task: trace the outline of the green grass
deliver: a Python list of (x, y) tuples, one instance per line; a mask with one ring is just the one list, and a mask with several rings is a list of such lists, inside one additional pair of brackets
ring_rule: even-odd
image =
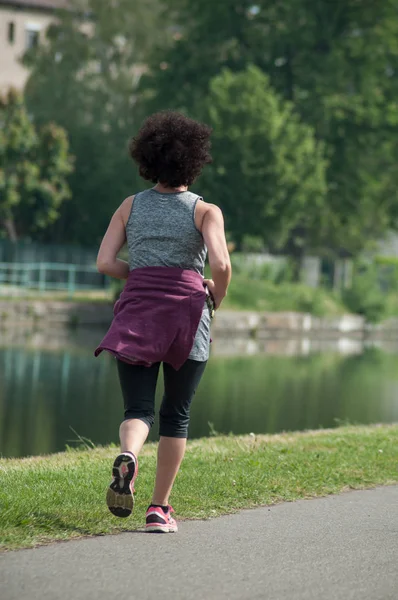
[[(398, 482), (398, 425), (386, 426), (347, 426), (333, 430), (265, 436), (219, 437), (196, 440), (189, 443), (187, 454), (173, 491), (172, 502), (179, 518), (206, 518), (228, 513), (244, 508), (336, 493), (350, 489), (357, 489)], [(115, 533), (142, 527), (146, 508), (150, 500), (155, 468), (156, 444), (147, 444), (140, 459), (140, 472), (137, 482), (136, 506), (132, 517), (127, 520), (112, 518), (104, 503), (104, 496), (109, 480), (111, 462), (117, 450), (113, 447), (70, 451), (45, 457), (0, 460), (0, 546), (3, 550), (29, 547), (55, 540), (64, 540), (83, 536)]]
[[(349, 312), (337, 295), (330, 291), (320, 288), (314, 289), (302, 284), (290, 283), (284, 283), (276, 284), (266, 280), (256, 279), (239, 274), (233, 277), (228, 294), (221, 308), (236, 310), (271, 311), (269, 312), (287, 311), (308, 312), (318, 316), (334, 316)], [(113, 303), (116, 292), (114, 287), (106, 290), (76, 292), (71, 299), (66, 292), (31, 293), (23, 296), (4, 296), (0, 300), (15, 303), (28, 301), (55, 302), (90, 303), (98, 304), (105, 303)]]
[(234, 274), (226, 298), (221, 307), (234, 310), (247, 310), (277, 312), (284, 311), (293, 311), (310, 313), (317, 316), (335, 316), (350, 312), (345, 306), (337, 294), (323, 288), (313, 288), (297, 283), (284, 283), (276, 284), (266, 280), (256, 279), (239, 274)]
[(39, 301), (42, 302), (89, 303), (97, 304), (106, 303), (112, 303), (114, 300), (114, 293), (112, 289), (77, 290), (71, 298), (66, 290), (60, 291), (48, 291), (41, 293), (36, 290), (22, 290), (21, 295), (14, 295), (10, 292), (7, 296), (5, 286), (2, 286), (2, 293), (0, 297), (1, 302), (19, 303), (32, 301), (33, 302)]
[[(283, 282), (275, 283), (269, 279), (257, 277), (239, 272), (234, 272), (228, 294), (223, 303), (222, 309), (276, 312), (290, 311), (306, 313), (321, 317), (332, 317), (350, 313), (362, 314), (371, 322), (377, 322), (396, 315), (398, 310), (398, 296), (396, 292), (382, 293), (377, 287), (371, 288), (363, 288), (356, 286), (354, 290), (338, 293), (324, 287), (312, 288), (300, 283)], [(71, 299), (65, 291), (40, 293), (32, 291), (28, 295), (14, 296), (2, 296), (0, 300), (15, 303), (28, 301), (85, 303), (96, 304), (111, 304), (122, 290), (123, 282), (114, 282), (108, 290), (95, 290), (77, 291)], [(210, 272), (207, 267), (206, 276), (211, 277)]]

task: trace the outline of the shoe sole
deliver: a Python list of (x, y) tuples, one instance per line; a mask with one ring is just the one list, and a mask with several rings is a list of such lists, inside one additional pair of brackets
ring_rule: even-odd
[(151, 533), (177, 533), (178, 529), (176, 528), (170, 528), (166, 526), (162, 526), (150, 525), (151, 526), (146, 526), (146, 532)]
[[(113, 515), (122, 518), (126, 518), (130, 516), (133, 510), (134, 504), (134, 497), (129, 486), (135, 477), (136, 467), (136, 463), (129, 455), (121, 454), (114, 461), (112, 473), (114, 479), (107, 490), (106, 501), (108, 508)], [(122, 465), (127, 466), (127, 471), (121, 469)]]

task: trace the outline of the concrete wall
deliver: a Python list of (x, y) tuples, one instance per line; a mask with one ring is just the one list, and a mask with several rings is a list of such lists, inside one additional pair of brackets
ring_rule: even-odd
[[(291, 312), (271, 313), (260, 313), (248, 311), (239, 312), (223, 310), (218, 312), (214, 321), (212, 331), (214, 338), (225, 338), (246, 340), (251, 339), (263, 345), (273, 340), (309, 339), (334, 340), (339, 338), (356, 339), (379, 339), (398, 340), (398, 319), (391, 319), (377, 325), (367, 324), (363, 317), (355, 315), (343, 315), (338, 317), (320, 318), (308, 314)], [(88, 303), (32, 301), (25, 300), (15, 301), (0, 300), (0, 330), (18, 328), (43, 330), (67, 327), (100, 328), (105, 332), (109, 326), (113, 315), (113, 308), (110, 304)]]
[(237, 312), (233, 311), (220, 311), (215, 320), (214, 329), (224, 334), (233, 335), (248, 334), (259, 339), (263, 339), (290, 336), (332, 335), (361, 335), (365, 330), (365, 321), (363, 317), (355, 315), (343, 315), (338, 317), (318, 318), (306, 313), (285, 312), (272, 313), (268, 312), (260, 313), (248, 311)]

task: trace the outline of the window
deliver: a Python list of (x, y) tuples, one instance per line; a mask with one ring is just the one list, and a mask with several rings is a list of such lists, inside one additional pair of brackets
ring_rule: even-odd
[(28, 23), (25, 27), (25, 46), (27, 50), (37, 47), (39, 43), (40, 33), (40, 25), (32, 23)]
[(32, 48), (34, 48), (38, 46), (39, 38), (39, 31), (36, 31), (27, 29), (26, 32), (26, 49), (28, 50)]
[(9, 22), (8, 25), (8, 40), (9, 44), (14, 44), (15, 40), (15, 23), (13, 22)]

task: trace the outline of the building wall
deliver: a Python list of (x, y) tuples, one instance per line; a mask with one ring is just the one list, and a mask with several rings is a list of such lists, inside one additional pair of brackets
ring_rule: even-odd
[[(0, 6), (0, 93), (3, 93), (11, 87), (22, 89), (28, 76), (28, 70), (21, 65), (19, 61), (27, 48), (27, 43), (28, 31), (33, 32), (37, 31), (39, 38), (39, 43), (43, 42), (46, 29), (54, 19), (54, 13), (51, 12), (47, 13), (30, 9), (18, 9), (10, 7)], [(9, 27), (10, 23), (14, 23), (14, 42), (11, 44), (8, 38), (9, 34)]]

